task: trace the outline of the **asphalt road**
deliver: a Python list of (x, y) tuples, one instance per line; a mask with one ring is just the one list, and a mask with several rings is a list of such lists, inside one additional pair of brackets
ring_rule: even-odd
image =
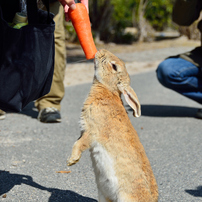
[[(79, 163), (69, 168), (66, 165), (66, 160), (70, 154), (72, 146), (80, 134), (79, 126), (78, 122), (82, 105), (90, 88), (91, 84), (82, 85), (67, 87), (65, 97), (62, 103), (62, 123), (56, 124), (45, 124), (41, 123), (36, 120), (37, 113), (33, 108), (33, 103), (29, 104), (23, 112), (19, 114), (8, 113), (6, 119), (0, 121), (0, 200), (7, 202), (28, 202), (33, 201), (48, 202), (93, 202), (97, 201), (97, 190), (88, 150), (84, 153)], [(131, 109), (126, 105), (131, 120), (138, 133), (151, 164), (159, 187), (159, 202), (191, 202), (202, 201), (202, 120), (198, 120), (193, 117), (200, 105), (176, 93), (161, 86), (158, 82), (154, 71), (149, 72), (143, 73), (131, 76), (131, 85), (137, 94), (142, 106), (142, 116), (139, 118), (133, 118)], [(69, 170), (72, 172), (67, 174), (57, 173), (62, 170)]]

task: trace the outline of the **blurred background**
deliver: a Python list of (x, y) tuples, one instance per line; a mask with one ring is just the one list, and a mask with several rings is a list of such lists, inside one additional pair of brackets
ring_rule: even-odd
[[(188, 39), (196, 40), (200, 40), (200, 34), (197, 28), (197, 22), (193, 23), (190, 27), (184, 27), (176, 25), (172, 21), (172, 10), (175, 0), (89, 0), (89, 14), (92, 27), (93, 36), (96, 43), (110, 43), (112, 42), (118, 44), (131, 44), (135, 42), (149, 42), (163, 39), (176, 38), (183, 35), (187, 36)], [(65, 22), (66, 32), (66, 40), (73, 43), (78, 42), (77, 37), (71, 22)]]

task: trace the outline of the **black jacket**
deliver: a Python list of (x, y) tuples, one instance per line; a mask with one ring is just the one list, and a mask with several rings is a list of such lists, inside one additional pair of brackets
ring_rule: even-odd
[[(199, 18), (201, 10), (202, 10), (202, 0), (176, 0), (175, 4), (174, 4), (172, 16), (173, 21), (179, 25), (184, 26), (188, 26), (192, 24), (193, 22)], [(191, 51), (184, 53), (174, 57), (180, 57), (191, 62), (195, 65), (201, 68), (202, 71), (202, 46), (200, 46)], [(202, 35), (202, 19), (198, 24), (198, 28)]]

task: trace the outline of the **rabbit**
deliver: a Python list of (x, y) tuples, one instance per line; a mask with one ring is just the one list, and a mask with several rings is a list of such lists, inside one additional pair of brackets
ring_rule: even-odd
[(124, 62), (110, 52), (104, 49), (100, 49), (95, 55), (94, 63), (95, 69), (95, 73), (92, 87), (82, 109), (80, 122), (81, 128), (81, 137), (74, 143), (71, 156), (68, 161), (68, 167), (78, 162), (82, 154), (86, 149), (90, 149), (91, 157), (95, 175), (98, 192), (98, 196), (99, 202), (158, 202), (158, 187), (148, 159), (143, 147), (135, 130), (131, 123), (127, 113), (123, 105), (121, 98), (122, 93), (126, 101), (134, 111), (133, 115), (138, 118), (141, 114), (141, 108), (137, 97), (130, 85), (130, 79), (125, 67)]

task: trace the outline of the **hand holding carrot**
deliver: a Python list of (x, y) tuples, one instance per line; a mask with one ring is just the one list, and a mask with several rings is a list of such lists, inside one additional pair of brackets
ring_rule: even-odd
[[(75, 1), (73, 0), (57, 0), (63, 5), (65, 14), (65, 20), (68, 21), (69, 21), (69, 17), (68, 13), (69, 9), (74, 10), (75, 10), (76, 6), (75, 5)], [(88, 0), (80, 0), (82, 4), (83, 4), (87, 7), (86, 8), (88, 12)]]

